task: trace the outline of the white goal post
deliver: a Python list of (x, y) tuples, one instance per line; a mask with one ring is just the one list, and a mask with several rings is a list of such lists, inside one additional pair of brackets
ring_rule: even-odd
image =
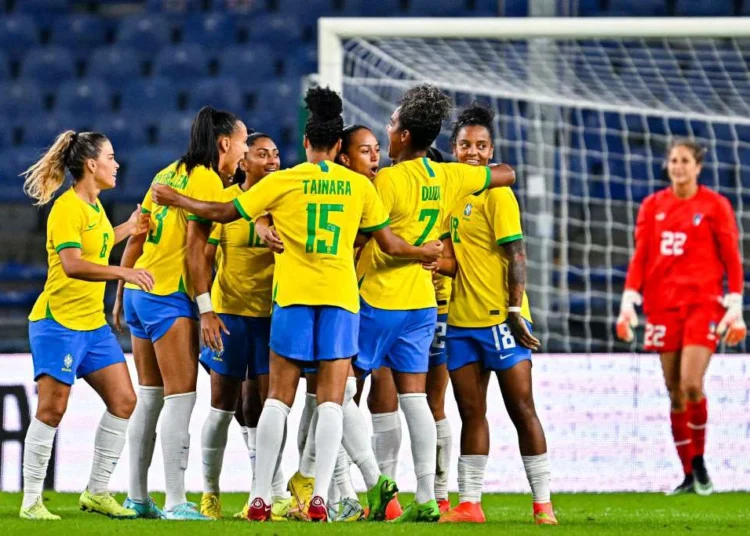
[[(321, 18), (318, 25), (318, 82), (342, 93), (346, 120), (370, 126), (385, 146), (385, 125), (399, 97), (413, 84), (430, 81), (454, 97), (458, 109), (477, 100), (495, 111), (495, 158), (515, 166), (520, 178), (516, 191), (522, 210), (528, 253), (528, 291), (536, 328), (548, 352), (610, 352), (630, 348), (617, 342), (612, 329), (629, 256), (632, 251), (635, 214), (644, 196), (665, 186), (663, 150), (675, 136), (692, 136), (707, 148), (701, 182), (727, 196), (736, 210), (741, 230), (750, 226), (750, 212), (744, 209), (750, 201), (750, 18)], [(447, 125), (435, 144), (443, 153), (450, 154)], [(748, 251), (750, 237), (743, 233), (742, 248)]]

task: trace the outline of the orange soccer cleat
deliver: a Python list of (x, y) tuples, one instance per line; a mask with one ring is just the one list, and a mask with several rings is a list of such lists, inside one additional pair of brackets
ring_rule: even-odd
[(437, 501), (439, 509), (441, 514), (445, 513), (450, 510), (451, 506), (450, 501), (450, 499), (443, 499)]
[(540, 525), (557, 525), (558, 522), (555, 516), (551, 502), (546, 502), (544, 503), (534, 503), (533, 507), (535, 524)]
[(266, 504), (262, 498), (256, 497), (251, 503), (248, 511), (247, 518), (250, 521), (258, 521), (262, 522), (271, 520), (271, 506)]
[(328, 522), (328, 513), (325, 502), (320, 496), (314, 496), (310, 502), (307, 511), (307, 517), (310, 521), (317, 522)]
[(386, 507), (385, 513), (385, 517), (386, 521), (390, 521), (396, 519), (402, 515), (403, 510), (401, 505), (396, 494), (389, 502)]
[(456, 507), (441, 515), (440, 519), (440, 523), (485, 523), (486, 519), (480, 503), (466, 502), (461, 502)]

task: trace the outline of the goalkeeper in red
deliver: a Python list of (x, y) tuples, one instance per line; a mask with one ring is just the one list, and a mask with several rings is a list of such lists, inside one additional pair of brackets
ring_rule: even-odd
[[(742, 314), (743, 269), (738, 245), (739, 235), (733, 210), (727, 198), (697, 183), (705, 151), (691, 139), (672, 142), (667, 154), (667, 169), (671, 186), (647, 197), (640, 208), (635, 229), (635, 251), (629, 267), (617, 325), (618, 336), (628, 342), (633, 341), (633, 329), (638, 322), (634, 306), (642, 304), (647, 320), (643, 349), (659, 353), (671, 404), (671, 423), (675, 446), (686, 478), (671, 494), (694, 492), (706, 496), (714, 491), (704, 460), (707, 414), (707, 402), (703, 389), (703, 379), (711, 357), (721, 338), (731, 347), (744, 340), (747, 330)], [(724, 275), (728, 292), (724, 294)]]

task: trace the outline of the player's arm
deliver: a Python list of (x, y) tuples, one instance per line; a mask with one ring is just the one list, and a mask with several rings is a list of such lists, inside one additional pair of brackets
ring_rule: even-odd
[[(450, 233), (444, 233), (441, 237), (443, 248), (442, 257), (437, 260), (434, 270), (439, 274), (453, 278), (455, 278), (458, 269), (458, 265), (454, 250), (453, 244)], [(429, 268), (430, 267), (424, 264), (425, 268)]]
[(236, 220), (240, 218), (241, 214), (233, 202), (215, 202), (198, 200), (181, 194), (169, 186), (161, 184), (154, 184), (151, 188), (153, 203), (164, 206), (175, 206), (203, 219), (223, 223), (228, 223)]
[[(145, 234), (138, 234), (130, 237), (127, 242), (121, 260), (120, 266), (123, 268), (132, 268), (143, 253), (143, 248), (147, 235)], [(114, 325), (115, 329), (122, 334), (123, 328), (121, 322), (121, 315), (123, 308), (124, 280), (119, 280), (117, 287), (115, 301), (112, 312)]]
[(389, 256), (426, 262), (431, 262), (437, 260), (442, 255), (443, 244), (439, 241), (431, 241), (418, 246), (411, 245), (398, 236), (393, 233), (388, 225), (378, 230), (370, 231), (382, 251)]
[(266, 214), (256, 219), (255, 224), (255, 229), (257, 234), (269, 247), (272, 252), (277, 253), (284, 253), (284, 245), (279, 236), (276, 230), (273, 226), (273, 221), (270, 214)]
[(490, 179), (487, 188), (489, 189), (501, 187), (507, 187), (511, 186), (515, 183), (516, 177), (515, 170), (507, 164), (492, 164), (489, 166), (490, 174)]
[(508, 290), (508, 317), (507, 322), (517, 341), (524, 346), (533, 350), (538, 350), (541, 342), (531, 334), (521, 314), (526, 282), (526, 254), (524, 240), (520, 238), (506, 243), (502, 245), (509, 259), (507, 282)]
[(146, 233), (149, 229), (149, 219), (150, 217), (148, 212), (143, 212), (140, 204), (139, 204), (126, 222), (123, 223), (114, 228), (115, 236), (115, 244), (118, 244), (125, 239), (129, 237)]
[(68, 247), (58, 252), (64, 272), (69, 278), (93, 282), (121, 280), (125, 282), (138, 285), (141, 289), (149, 291), (153, 288), (154, 281), (153, 277), (147, 270), (127, 268), (120, 266), (101, 265), (84, 260), (81, 255), (81, 249), (76, 247)]
[(728, 345), (733, 346), (744, 340), (747, 334), (747, 329), (743, 316), (743, 293), (744, 283), (742, 261), (738, 245), (739, 239), (739, 233), (734, 212), (727, 199), (721, 198), (714, 236), (718, 246), (719, 254), (727, 276), (727, 284), (728, 294), (722, 298), (722, 304), (727, 310), (717, 328), (718, 333), (724, 336), (724, 340)]

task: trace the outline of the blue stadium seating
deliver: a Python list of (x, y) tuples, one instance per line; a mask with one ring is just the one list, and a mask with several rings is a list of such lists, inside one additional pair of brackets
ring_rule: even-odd
[(713, 0), (707, 1), (685, 0), (677, 0), (675, 8), (676, 15), (683, 16), (731, 16), (734, 12), (734, 0)]
[(201, 5), (201, 0), (146, 0), (146, 6), (149, 11), (168, 13), (181, 14), (200, 9)]
[(10, 15), (0, 17), (0, 49), (12, 59), (15, 60), (19, 59), (27, 52), (29, 48), (33, 47), (39, 43), (40, 35), (34, 19), (27, 15)]
[(166, 113), (177, 110), (177, 91), (169, 79), (161, 78), (153, 78), (142, 80), (135, 80), (126, 85), (121, 96), (121, 111), (140, 115), (145, 120), (155, 124), (156, 120), (155, 114)]
[(232, 45), (236, 42), (237, 29), (233, 19), (226, 14), (220, 13), (204, 14), (206, 13), (199, 13), (189, 16), (182, 27), (183, 43), (192, 43), (202, 45), (211, 54), (219, 54), (223, 53), (223, 49)]
[(158, 50), (170, 43), (171, 33), (167, 19), (162, 16), (154, 14), (140, 16), (140, 15), (126, 18), (119, 24), (116, 40), (118, 44), (125, 45), (152, 55)]
[(0, 121), (4, 126), (4, 128), (0, 129), (0, 151), (10, 146), (13, 142), (13, 129), (8, 127), (9, 123), (10, 124), (7, 118), (0, 116)]
[(195, 113), (190, 113), (174, 112), (172, 113), (163, 115), (160, 120), (158, 128), (159, 134), (158, 139), (160, 146), (169, 147), (178, 153), (182, 153), (188, 146), (192, 124), (195, 117)]
[(31, 14), (42, 26), (49, 27), (53, 21), (62, 16), (67, 12), (69, 8), (70, 0), (22, 0), (16, 3), (16, 8), (19, 12)]
[(43, 152), (43, 148), (25, 148), (21, 147), (3, 151), (0, 155), (0, 198), (10, 201), (29, 201), (23, 192), (23, 185), (24, 179), (19, 175), (35, 162)]
[(68, 47), (78, 60), (84, 59), (97, 47), (105, 45), (107, 32), (105, 24), (101, 18), (85, 15), (71, 15), (56, 19), (53, 24), (50, 42), (56, 45)]
[(249, 29), (251, 42), (256, 42), (272, 44), (275, 50), (289, 50), (298, 44), (302, 37), (303, 29), (302, 19), (291, 15), (272, 14), (258, 15), (252, 19), (252, 24)]
[(254, 43), (245, 45), (237, 45), (227, 48), (222, 55), (219, 67), (219, 75), (226, 77), (234, 77), (242, 83), (249, 85), (267, 80), (274, 75), (274, 68), (276, 55), (269, 45), (260, 43)]
[[(667, 4), (665, 0), (609, 0), (609, 10), (604, 14), (612, 16), (667, 16)], [(593, 13), (601, 17), (602, 13)]]
[(90, 78), (90, 79), (70, 81), (63, 84), (60, 88), (57, 95), (57, 109), (67, 111), (74, 114), (88, 115), (102, 113), (109, 111), (111, 103), (111, 93), (105, 82), (97, 79)]
[(213, 78), (201, 80), (189, 88), (188, 95), (188, 109), (195, 111), (206, 105), (210, 105), (216, 108), (223, 108), (240, 115), (243, 104), (243, 96), (239, 86), (235, 79), (229, 78)]
[(0, 114), (12, 118), (24, 117), (38, 114), (43, 108), (43, 101), (42, 94), (39, 88), (35, 83), (30, 81), (21, 80), (14, 82), (8, 82), (0, 84)]
[(157, 53), (154, 65), (154, 73), (158, 76), (168, 77), (176, 87), (183, 89), (197, 80), (208, 75), (208, 59), (202, 47), (197, 44), (185, 44), (164, 47)]
[(111, 84), (122, 84), (140, 77), (142, 69), (142, 60), (140, 55), (134, 50), (125, 46), (114, 45), (96, 49), (89, 60), (87, 74), (90, 76), (102, 79)]
[(267, 4), (265, 0), (212, 0), (212, 5), (215, 10), (220, 11), (227, 11), (235, 15), (245, 15), (254, 14), (265, 11)]
[(6, 80), (10, 78), (10, 71), (9, 60), (7, 56), (4, 52), (0, 50), (0, 82)]
[(465, 16), (469, 13), (466, 6), (467, 2), (464, 0), (409, 0), (408, 5), (407, 14), (411, 16), (430, 17), (448, 17)]
[(181, 153), (174, 148), (160, 146), (143, 148), (127, 155), (124, 182), (124, 187), (122, 193), (123, 199), (130, 199), (139, 201), (143, 198), (155, 175), (179, 157)]
[(75, 63), (72, 55), (67, 48), (59, 46), (48, 46), (44, 47), (38, 47), (30, 50), (25, 57), (22, 65), (21, 74), (23, 78), (34, 80), (40, 84), (48, 86), (51, 85), (57, 86), (62, 82), (69, 80), (75, 77), (76, 73)]
[(42, 115), (38, 113), (28, 118), (19, 124), (23, 129), (23, 142), (26, 146), (37, 147), (42, 147), (51, 145), (54, 139), (63, 131), (72, 129), (79, 130), (83, 125), (82, 118), (73, 115), (66, 111), (62, 112), (50, 113)]
[(91, 128), (108, 136), (114, 147), (116, 158), (118, 161), (126, 156), (128, 153), (148, 144), (147, 128), (138, 116), (133, 114), (129, 115), (120, 113), (114, 114), (97, 115)]

